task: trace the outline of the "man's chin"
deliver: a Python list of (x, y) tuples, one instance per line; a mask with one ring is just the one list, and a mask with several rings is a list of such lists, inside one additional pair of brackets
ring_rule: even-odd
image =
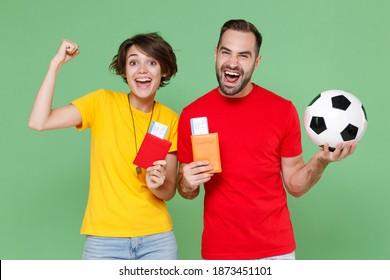
[(240, 92), (240, 88), (236, 87), (232, 87), (224, 85), (221, 85), (220, 83), (220, 91), (224, 94), (228, 96), (233, 96), (239, 93)]

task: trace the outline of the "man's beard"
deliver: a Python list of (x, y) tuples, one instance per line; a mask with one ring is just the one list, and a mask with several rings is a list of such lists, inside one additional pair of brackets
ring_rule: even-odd
[[(216, 67), (216, 74), (218, 83), (221, 90), (223, 94), (230, 96), (233, 96), (241, 92), (251, 80), (251, 75), (244, 75), (242, 70), (240, 69), (236, 69), (220, 67), (224, 70), (218, 71), (218, 67)], [(224, 85), (222, 82), (223, 78), (222, 75), (225, 75), (225, 70), (239, 70), (241, 74), (240, 73), (241, 82), (237, 85), (233, 87), (229, 87)]]

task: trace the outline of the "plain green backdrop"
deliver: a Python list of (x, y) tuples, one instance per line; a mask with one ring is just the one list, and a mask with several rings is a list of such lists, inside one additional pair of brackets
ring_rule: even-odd
[[(390, 259), (390, 187), (388, 181), (389, 165), (389, 128), (390, 2), (386, 0), (323, 0), (249, 0), (200, 0), (194, 1), (154, 0), (144, 1), (122, 0), (101, 1), (13, 0), (0, 0), (0, 100), (1, 104), (0, 161), (0, 259), (80, 259), (85, 239), (79, 232), (88, 194), (90, 131), (80, 132), (73, 128), (63, 130), (39, 132), (28, 129), (27, 124), (33, 100), (46, 72), (49, 62), (64, 37), (80, 44), (81, 54), (61, 70), (57, 83), (54, 106), (64, 105), (78, 97), (96, 89), (103, 88), (125, 91), (127, 87), (120, 78), (109, 72), (108, 66), (122, 41), (137, 33), (157, 31), (171, 43), (177, 55), (179, 72), (169, 85), (158, 92), (157, 99), (179, 113), (184, 106), (216, 86), (213, 52), (216, 45), (221, 25), (230, 18), (244, 18), (255, 24), (263, 34), (262, 61), (252, 80), (294, 102), (302, 120), (305, 107), (319, 92), (329, 89), (342, 89), (353, 93), (363, 102), (368, 114), (368, 128), (355, 153), (348, 159), (330, 165), (317, 185), (301, 199), (289, 198), (292, 220), (295, 229), (298, 259)], [(203, 207), (202, 195), (193, 201), (186, 201), (178, 195), (168, 204), (173, 220), (181, 259), (200, 259), (200, 246)], [(302, 135), (305, 161), (309, 159), (318, 148), (308, 140), (302, 125)]]

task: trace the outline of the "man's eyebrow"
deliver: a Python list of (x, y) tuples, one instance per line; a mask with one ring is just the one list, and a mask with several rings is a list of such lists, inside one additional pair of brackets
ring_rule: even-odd
[(220, 49), (221, 50), (223, 50), (231, 52), (231, 50), (225, 47), (221, 46)]
[(249, 51), (242, 51), (244, 52), (239, 52), (240, 55), (245, 55), (252, 56), (252, 53)]
[[(249, 51), (243, 51), (238, 53), (241, 55), (247, 55), (252, 56), (252, 53)], [(220, 47), (220, 51), (223, 50), (230, 52), (232, 52), (229, 48), (222, 46)]]

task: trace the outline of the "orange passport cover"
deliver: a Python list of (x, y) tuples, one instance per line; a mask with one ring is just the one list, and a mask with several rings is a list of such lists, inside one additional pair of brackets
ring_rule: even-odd
[(166, 140), (160, 138), (149, 133), (147, 133), (134, 160), (134, 164), (142, 168), (146, 169), (151, 166), (153, 166), (153, 162), (160, 160), (165, 160), (167, 154), (172, 143)]
[(210, 134), (196, 135), (191, 135), (192, 148), (193, 154), (193, 160), (196, 161), (201, 160), (205, 160), (209, 161), (211, 166), (213, 166), (213, 170), (212, 170), (207, 173), (218, 173), (222, 171), (220, 156), (219, 144), (218, 133), (208, 133)]

